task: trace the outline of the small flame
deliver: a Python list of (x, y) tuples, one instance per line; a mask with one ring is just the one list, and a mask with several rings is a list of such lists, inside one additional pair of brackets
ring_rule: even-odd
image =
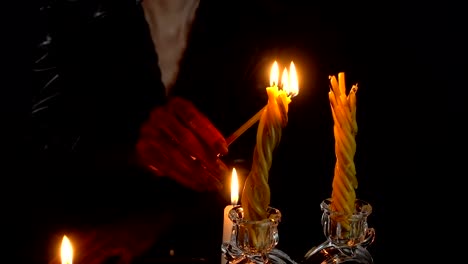
[(66, 235), (65, 234), (62, 240), (61, 250), (61, 254), (62, 264), (72, 264), (73, 254), (73, 249), (70, 241)]
[(239, 193), (239, 189), (238, 176), (235, 168), (233, 168), (231, 179), (231, 203), (232, 205), (236, 205), (238, 202), (239, 196), (238, 191)]
[(285, 68), (284, 68), (281, 81), (282, 87), (283, 90), (287, 92), (288, 92), (290, 88), (289, 89), (290, 83), (289, 79), (288, 70)]
[(291, 61), (289, 73), (289, 86), (288, 84), (287, 88), (288, 89), (284, 88), (288, 95), (289, 95), (292, 97), (297, 96), (299, 92), (298, 78), (297, 75), (296, 69), (294, 63)]
[(276, 86), (278, 85), (279, 73), (279, 69), (278, 64), (275, 60), (274, 63), (273, 63), (270, 75), (270, 87)]

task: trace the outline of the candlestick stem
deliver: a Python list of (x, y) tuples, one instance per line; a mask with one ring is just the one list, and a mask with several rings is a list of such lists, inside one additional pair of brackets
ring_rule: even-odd
[(226, 142), (228, 146), (231, 144), (240, 136), (252, 126), (257, 122), (258, 122), (263, 112), (266, 108), (266, 106), (265, 106), (240, 127), (232, 134), (226, 139)]

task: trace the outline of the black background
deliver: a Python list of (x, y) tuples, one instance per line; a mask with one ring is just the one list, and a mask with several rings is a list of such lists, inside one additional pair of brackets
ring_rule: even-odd
[[(466, 155), (455, 154), (463, 145), (466, 92), (464, 81), (462, 53), (458, 52), (463, 43), (458, 26), (462, 19), (455, 8), (443, 8), (440, 3), (420, 5), (342, 1), (307, 2), (279, 1), (209, 2), (205, 11), (205, 28), (188, 51), (177, 87), (189, 83), (209, 91), (207, 97), (180, 90), (181, 94), (191, 98), (227, 136), (231, 133), (266, 103), (266, 95), (262, 89), (268, 84), (268, 74), (272, 61), (276, 59), (283, 66), (294, 60), (299, 75), (300, 93), (290, 104), (289, 121), (277, 150), (270, 175), (271, 204), (284, 214), (279, 228), (280, 240), (278, 247), (297, 260), (309, 249), (324, 240), (320, 219), (320, 202), (331, 195), (334, 160), (333, 124), (328, 99), (328, 76), (342, 71), (346, 73), (347, 86), (358, 83), (357, 121), (359, 127), (355, 160), (359, 184), (357, 196), (373, 205), (373, 213), (368, 217), (369, 226), (376, 229), (376, 239), (369, 249), (376, 263), (391, 263), (402, 256), (394, 249), (411, 248), (411, 236), (428, 235), (417, 227), (421, 221), (438, 225), (438, 220), (426, 218), (442, 191), (453, 190), (447, 186), (446, 175), (460, 175), (458, 168)], [(3, 148), (12, 161), (16, 161), (17, 150), (29, 128), (25, 119), (30, 85), (28, 70), (34, 38), (35, 4), (30, 8), (23, 6), (11, 8), (18, 11), (9, 20), (3, 49), (9, 71), (2, 77), (5, 81), (2, 87)], [(181, 210), (191, 217), (180, 219), (141, 262), (166, 257), (169, 248), (175, 249), (176, 256), (202, 258), (217, 264), (222, 230), (222, 209), (228, 202), (228, 193), (193, 194), (184, 190), (182, 196), (169, 198), (176, 200), (193, 199)], [(44, 228), (27, 248), (21, 249), (22, 242), (12, 243), (19, 255), (31, 255), (31, 262), (46, 263), (56, 252), (55, 248), (63, 233), (75, 227), (64, 224), (50, 224), (52, 216), (42, 215), (41, 209), (16, 207), (15, 192), (5, 191), (6, 207), (15, 209), (8, 214), (14, 223), (12, 230), (21, 230), (23, 225), (33, 230)], [(247, 173), (255, 140), (255, 126), (231, 146), (229, 155), (223, 158), (229, 166), (239, 166), (241, 173)], [(4, 174), (22, 177), (16, 162), (6, 162)], [(444, 232), (431, 232), (430, 238)], [(26, 195), (17, 199), (35, 199)], [(228, 95), (233, 100), (221, 101)], [(176, 189), (172, 183), (163, 183)]]

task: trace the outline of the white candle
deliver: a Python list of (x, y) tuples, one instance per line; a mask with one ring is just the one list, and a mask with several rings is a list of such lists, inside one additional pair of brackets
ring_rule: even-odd
[(70, 241), (66, 235), (65, 234), (62, 240), (61, 250), (61, 254), (62, 264), (72, 264), (73, 254), (73, 249)]
[[(238, 199), (239, 186), (237, 173), (234, 167), (232, 172), (231, 179), (231, 205), (226, 206), (224, 210), (223, 232), (223, 237), (222, 242), (228, 242), (231, 240), (231, 236), (233, 227), (233, 223), (232, 222), (229, 218), (229, 213), (232, 208), (237, 205)], [(224, 263), (223, 264), (227, 262), (225, 258), (223, 256), (220, 263)]]
[(229, 205), (225, 207), (224, 212), (223, 234), (223, 242), (229, 242), (231, 237), (232, 230), (233, 224), (231, 220), (230, 220), (228, 216), (230, 211), (233, 207), (233, 205)]

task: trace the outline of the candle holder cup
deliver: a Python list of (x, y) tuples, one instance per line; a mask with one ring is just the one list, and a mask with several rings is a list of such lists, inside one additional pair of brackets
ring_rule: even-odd
[(227, 263), (240, 264), (254, 264), (271, 263), (298, 264), (293, 260), (284, 252), (276, 248), (279, 241), (278, 229), (277, 228), (281, 218), (281, 212), (277, 209), (269, 207), (267, 211), (268, 215), (266, 219), (255, 221), (245, 220), (242, 206), (234, 206), (229, 213), (229, 217), (233, 224), (233, 231), (230, 241), (222, 244), (221, 249), (223, 256), (227, 261)]
[[(318, 263), (323, 264), (354, 263), (373, 264), (373, 259), (367, 248), (375, 240), (375, 229), (368, 227), (367, 218), (372, 213), (372, 207), (368, 202), (357, 199), (355, 203), (355, 210), (353, 214), (347, 217), (338, 212), (332, 210), (331, 203), (331, 199), (324, 199), (320, 205), (323, 212), (321, 221), (324, 233), (327, 239), (323, 243), (310, 249), (305, 255), (300, 264), (313, 264)], [(347, 229), (341, 224), (345, 216)]]

